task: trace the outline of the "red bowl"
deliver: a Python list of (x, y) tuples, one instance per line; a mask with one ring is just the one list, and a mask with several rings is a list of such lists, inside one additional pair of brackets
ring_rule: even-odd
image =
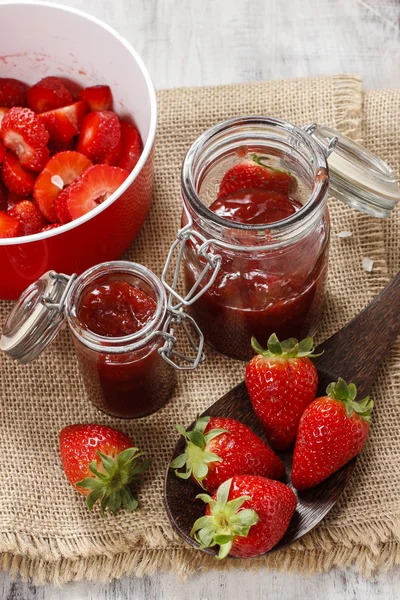
[[(116, 32), (99, 20), (77, 10), (39, 2), (0, 4), (0, 20), (3, 29), (0, 63), (0, 77), (14, 77), (31, 84), (47, 75), (56, 75), (80, 86), (108, 83), (113, 92), (115, 110), (123, 118), (132, 118), (142, 136), (144, 147), (140, 160), (123, 185), (97, 208), (77, 220), (50, 231), (29, 236), (0, 240), (0, 299), (16, 299), (26, 287), (50, 269), (67, 274), (80, 273), (96, 263), (117, 259), (129, 246), (138, 233), (147, 215), (151, 203), (157, 107), (154, 88), (146, 68), (135, 50)], [(18, 23), (18, 36), (15, 36), (15, 23)]]

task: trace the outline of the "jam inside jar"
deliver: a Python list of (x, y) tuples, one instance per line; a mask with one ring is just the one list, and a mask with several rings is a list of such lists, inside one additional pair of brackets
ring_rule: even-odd
[(166, 341), (159, 333), (166, 319), (166, 297), (164, 288), (156, 276), (146, 268), (136, 264), (119, 261), (99, 265), (85, 272), (77, 281), (66, 302), (66, 313), (72, 333), (79, 364), (87, 392), (94, 405), (111, 416), (122, 418), (135, 418), (147, 416), (164, 406), (172, 395), (176, 382), (176, 373), (173, 367), (165, 361), (159, 351)]
[[(302, 338), (315, 333), (323, 310), (327, 272), (329, 237), (329, 217), (326, 203), (329, 177), (324, 152), (305, 131), (283, 121), (261, 117), (249, 117), (228, 121), (216, 126), (199, 137), (186, 155), (182, 171), (182, 186), (184, 206), (182, 221), (194, 234), (186, 240), (183, 257), (185, 282), (187, 294), (196, 285), (197, 299), (190, 306), (190, 311), (203, 332), (206, 342), (222, 353), (235, 358), (248, 359), (252, 356), (251, 337), (255, 336), (260, 344), (265, 346), (270, 335), (275, 332), (281, 340), (290, 337)], [(209, 288), (209, 283), (214, 274), (213, 269), (202, 279), (201, 274), (206, 264), (205, 252), (210, 259), (220, 256), (215, 279)], [(266, 181), (271, 173), (276, 173), (276, 187)], [(289, 185), (285, 187), (283, 174), (287, 174)], [(261, 168), (261, 174), (251, 172)], [(237, 165), (242, 165), (236, 174)]]

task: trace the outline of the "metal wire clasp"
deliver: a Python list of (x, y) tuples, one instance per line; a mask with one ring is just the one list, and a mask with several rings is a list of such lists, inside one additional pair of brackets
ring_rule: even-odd
[[(165, 338), (165, 344), (158, 351), (165, 361), (176, 369), (184, 371), (196, 369), (205, 358), (203, 353), (204, 337), (200, 329), (194, 319), (185, 313), (182, 308), (176, 309), (170, 307), (167, 309), (168, 315), (162, 331), (156, 332)], [(176, 331), (180, 325), (183, 329), (188, 343), (190, 347), (194, 352), (193, 356), (179, 351), (176, 346), (178, 342)]]
[(316, 123), (313, 124), (307, 125), (302, 128), (306, 131), (318, 144), (322, 149), (324, 153), (326, 158), (328, 158), (335, 148), (339, 137), (335, 136), (329, 139), (324, 137), (320, 132)]
[[(213, 242), (192, 229), (193, 222), (186, 208), (184, 207), (188, 222), (177, 234), (177, 238), (171, 246), (165, 263), (161, 278), (162, 283), (170, 293), (168, 305), (171, 309), (178, 310), (182, 306), (188, 306), (197, 301), (199, 297), (205, 293), (214, 283), (220, 267), (222, 259), (220, 255), (207, 252), (208, 247)], [(197, 255), (203, 258), (206, 262), (204, 267), (199, 276), (187, 294), (183, 298), (176, 290), (179, 279), (180, 271), (183, 259), (185, 248), (189, 240), (196, 248)], [(168, 272), (173, 262), (176, 249), (177, 253), (173, 279), (171, 285), (167, 282)], [(199, 286), (209, 273), (212, 273), (207, 283), (198, 291)], [(172, 297), (179, 301), (174, 306)]]
[[(47, 296), (42, 297), (41, 301), (43, 305), (50, 309), (57, 309), (60, 313), (63, 312), (65, 302), (69, 292), (78, 274), (67, 275), (53, 271), (49, 271), (48, 276), (49, 280), (51, 280), (52, 286)], [(61, 296), (57, 302), (53, 301), (58, 297), (61, 292)]]

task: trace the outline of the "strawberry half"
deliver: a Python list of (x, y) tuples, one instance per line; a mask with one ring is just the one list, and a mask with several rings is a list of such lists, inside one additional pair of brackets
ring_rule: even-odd
[(101, 510), (103, 514), (107, 506), (115, 514), (122, 505), (129, 510), (135, 510), (139, 503), (132, 493), (131, 486), (148, 467), (150, 463), (149, 459), (141, 459), (142, 453), (135, 448), (131, 439), (123, 433), (110, 427), (93, 424), (70, 425), (60, 432), (60, 451), (63, 469), (69, 481), (76, 490), (87, 497), (86, 503), (90, 511), (96, 502), (100, 500)]
[(27, 95), (27, 106), (37, 113), (53, 110), (67, 105), (72, 103), (73, 99), (72, 95), (61, 80), (58, 77), (50, 76), (41, 80), (29, 89)]
[(55, 203), (55, 208), (58, 218), (61, 223), (66, 223), (82, 216), (98, 206), (119, 188), (128, 176), (129, 174), (126, 170), (107, 165), (94, 165), (85, 171), (80, 177), (64, 190), (59, 195)]
[(18, 80), (10, 78), (0, 78), (0, 107), (7, 107), (9, 108), (17, 106), (24, 107), (26, 104), (26, 98), (28, 86), (22, 82)]
[(253, 188), (262, 188), (271, 191), (278, 192), (287, 196), (294, 192), (297, 186), (297, 181), (290, 173), (273, 168), (264, 163), (266, 158), (257, 154), (253, 154), (250, 160), (243, 161), (235, 165), (227, 171), (221, 181), (218, 196), (218, 198), (242, 189)]
[(185, 479), (190, 477), (206, 490), (213, 491), (217, 489), (219, 485), (234, 475), (246, 474), (251, 475), (259, 475), (275, 479), (282, 477), (284, 473), (284, 464), (262, 440), (245, 425), (233, 419), (224, 417), (201, 417), (197, 421), (192, 431), (185, 431), (183, 427), (178, 424), (177, 429), (186, 440), (185, 452), (172, 461), (170, 467), (174, 469), (185, 467), (185, 471), (181, 472), (177, 470), (175, 472), (178, 477)]
[(108, 163), (114, 158), (116, 149), (120, 143), (121, 137), (121, 126), (117, 115), (111, 111), (92, 112), (85, 116), (81, 128), (76, 148), (76, 150), (86, 155), (95, 163)]
[(33, 171), (40, 171), (46, 163), (49, 157), (49, 152), (47, 146), (49, 135), (46, 129), (37, 116), (33, 111), (27, 108), (22, 108), (16, 107), (10, 109), (8, 113), (3, 118), (0, 132), (4, 145), (16, 154), (22, 166)]
[(119, 159), (118, 166), (131, 172), (136, 165), (142, 153), (142, 144), (141, 137), (137, 129), (126, 121), (121, 121), (121, 129), (122, 151)]
[(36, 178), (36, 174), (28, 170), (23, 168), (15, 155), (11, 151), (7, 151), (2, 164), (2, 178), (5, 185), (9, 191), (19, 196), (24, 197), (31, 195), (33, 191)]
[(9, 238), (16, 237), (20, 235), (20, 221), (14, 217), (5, 212), (0, 211), (0, 238)]
[(85, 103), (81, 101), (64, 107), (39, 114), (40, 121), (45, 125), (50, 137), (50, 141), (54, 144), (61, 144), (65, 145), (69, 144), (74, 137), (79, 133), (83, 120), (87, 112), (87, 107)]
[(313, 352), (313, 338), (307, 338), (299, 343), (296, 339), (291, 338), (280, 343), (276, 335), (272, 334), (268, 341), (268, 345), (266, 350), (260, 347), (256, 340), (252, 338), (252, 346), (257, 355), (253, 357), (246, 367), (246, 386), (255, 412), (264, 428), (268, 442), (274, 448), (278, 450), (285, 450), (294, 442), (299, 421), (304, 410), (315, 398), (318, 382), (318, 377), (316, 369), (310, 358), (316, 356)]
[(84, 101), (89, 107), (90, 111), (106, 111), (111, 110), (113, 101), (110, 87), (106, 85), (97, 85), (95, 86), (91, 86), (84, 89), (80, 92), (79, 98)]
[(358, 402), (356, 400), (357, 390), (354, 384), (347, 385), (340, 377), (337, 383), (331, 383), (327, 389), (327, 396), (318, 398), (307, 407), (302, 416), (299, 425), (292, 466), (292, 480), (293, 486), (300, 490), (308, 489), (320, 483), (360, 453), (367, 440), (369, 432), (372, 412), (374, 404), (369, 396)]
[(54, 222), (58, 220), (55, 208), (55, 201), (63, 189), (74, 181), (87, 169), (92, 166), (91, 161), (84, 155), (78, 152), (72, 151), (65, 151), (54, 155), (49, 161), (46, 166), (38, 176), (36, 180), (33, 192), (33, 196), (40, 211), (49, 221)]
[(4, 107), (0, 107), (0, 131), (1, 129), (1, 124), (4, 117), (9, 111), (9, 108)]
[(24, 200), (17, 204), (8, 211), (9, 215), (19, 220), (21, 226), (20, 235), (31, 235), (39, 232), (46, 225), (46, 221), (43, 216), (34, 203), (29, 200)]
[(289, 487), (277, 481), (273, 481), (263, 477), (247, 475), (239, 475), (227, 480), (222, 484), (212, 498), (206, 494), (200, 494), (195, 497), (201, 500), (207, 504), (205, 516), (201, 517), (195, 522), (191, 531), (191, 536), (195, 538), (202, 548), (220, 546), (217, 558), (222, 559), (228, 555), (244, 558), (254, 557), (264, 554), (273, 548), (283, 537), (295, 512), (297, 501), (295, 494)]

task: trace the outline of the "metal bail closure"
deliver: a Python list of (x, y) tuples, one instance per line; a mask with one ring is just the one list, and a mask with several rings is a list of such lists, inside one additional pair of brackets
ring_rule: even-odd
[(77, 275), (68, 276), (50, 270), (25, 290), (17, 301), (6, 321), (0, 341), (0, 349), (13, 358), (23, 364), (27, 364), (39, 356), (55, 337), (61, 328), (65, 319), (64, 310), (65, 300)]
[[(204, 359), (203, 349), (204, 345), (204, 337), (200, 329), (194, 319), (184, 312), (182, 308), (176, 310), (170, 306), (167, 310), (168, 315), (161, 334), (165, 339), (165, 343), (163, 347), (158, 350), (160, 354), (168, 364), (181, 371), (195, 370)], [(186, 340), (178, 339), (179, 328), (182, 328)], [(177, 347), (186, 346), (181, 351)]]
[(400, 200), (400, 190), (393, 170), (382, 160), (362, 146), (340, 132), (325, 126), (319, 126), (314, 124), (303, 127), (323, 150), (328, 162), (330, 177), (330, 193), (347, 204), (360, 211), (374, 216), (383, 218), (387, 218)]

